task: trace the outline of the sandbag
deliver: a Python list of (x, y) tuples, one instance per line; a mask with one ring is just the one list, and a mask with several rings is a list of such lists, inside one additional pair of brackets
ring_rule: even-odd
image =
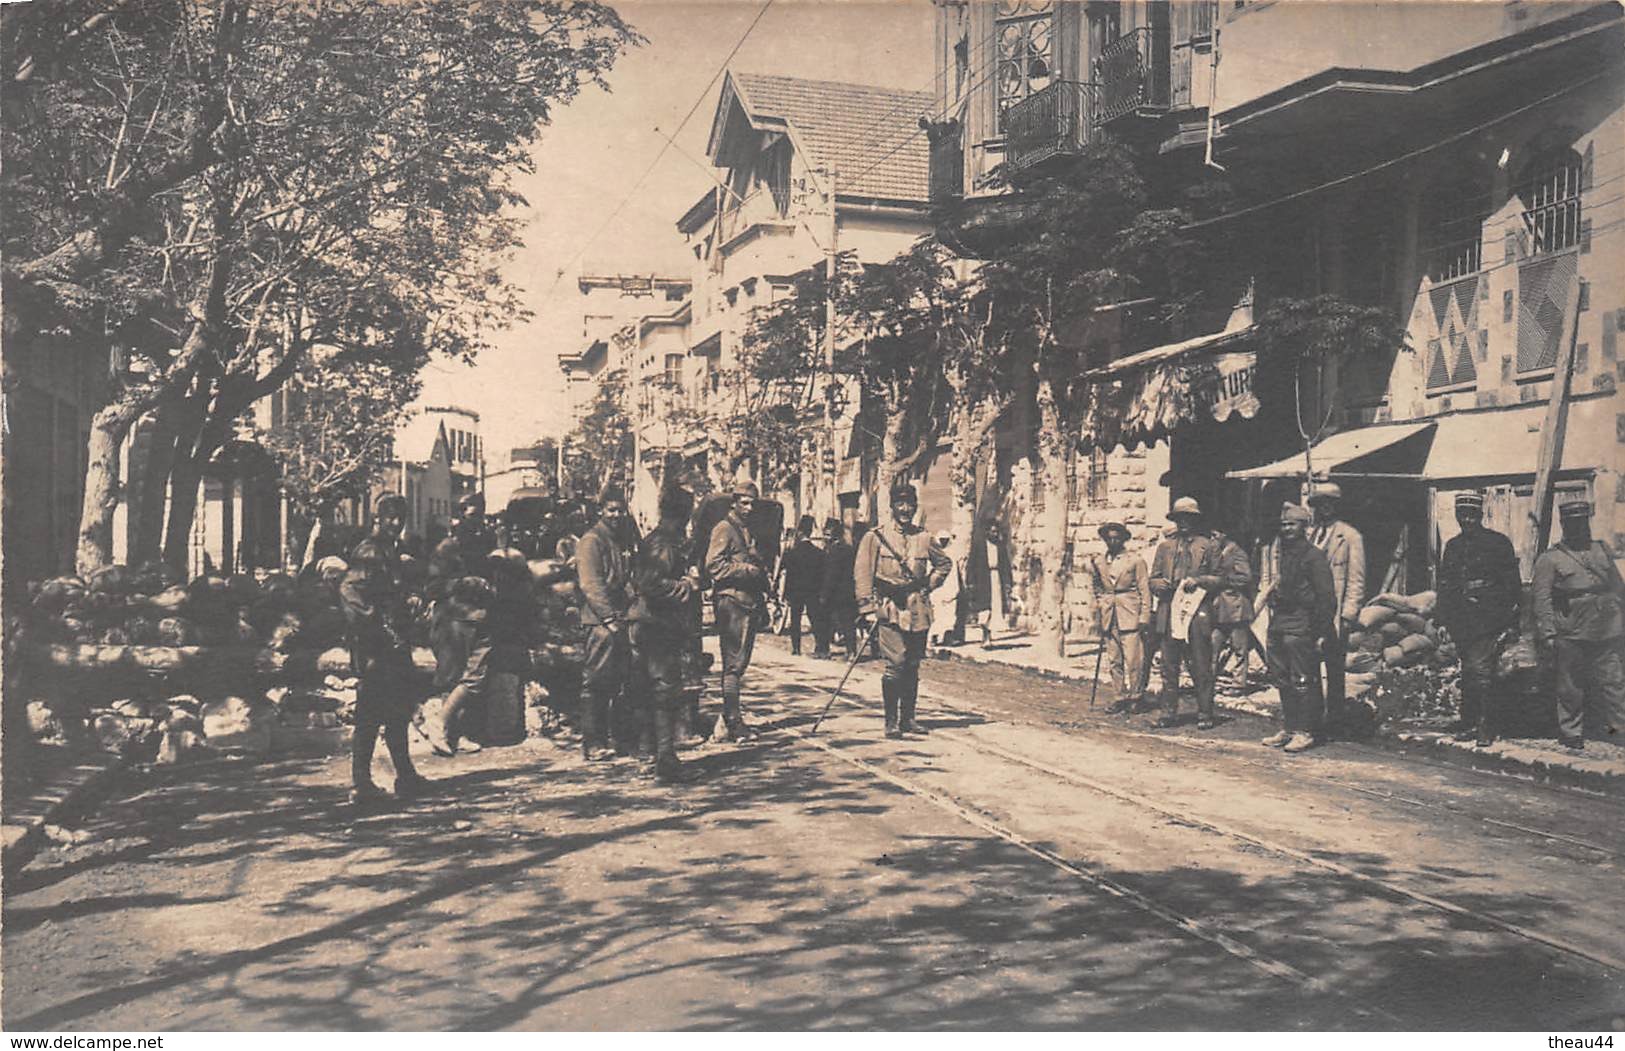
[(204, 707), (202, 714), (203, 729), (208, 743), (211, 747), (242, 749), (254, 752), (268, 751), (271, 743), (271, 726), (276, 720), (275, 707), (265, 700), (252, 701), (236, 695)]
[(1424, 634), (1419, 633), (1408, 635), (1398, 643), (1398, 647), (1407, 654), (1431, 654), (1436, 648), (1436, 644)]
[(1414, 613), (1400, 613), (1395, 619), (1397, 623), (1404, 627), (1407, 634), (1418, 634), (1427, 632), (1429, 624), (1425, 618)]
[(1351, 673), (1366, 673), (1373, 672), (1381, 666), (1381, 656), (1377, 653), (1361, 651), (1349, 654), (1345, 664), (1346, 670)]
[(1355, 648), (1361, 651), (1380, 655), (1387, 643), (1380, 630), (1361, 634), (1359, 644)]
[(1406, 637), (1408, 633), (1403, 626), (1396, 621), (1391, 621), (1383, 625), (1381, 629), (1381, 637), (1389, 644), (1394, 644)]
[(104, 567), (91, 573), (87, 581), (87, 589), (93, 593), (116, 595), (124, 595), (128, 593), (130, 585), (130, 572), (125, 566), (116, 564)]
[(1397, 646), (1390, 646), (1385, 648), (1382, 654), (1383, 663), (1390, 667), (1403, 667), (1407, 662), (1407, 655), (1404, 650)]
[(1386, 606), (1373, 604), (1362, 608), (1357, 617), (1358, 622), (1362, 628), (1373, 629), (1380, 627), (1393, 620), (1397, 613), (1394, 609)]
[(149, 596), (144, 600), (144, 604), (163, 613), (172, 615), (181, 612), (184, 608), (188, 599), (188, 593), (184, 587), (174, 586)]
[(33, 607), (43, 614), (56, 615), (78, 606), (83, 600), (86, 593), (84, 582), (75, 577), (60, 577), (45, 581), (39, 587), (33, 599)]
[(202, 643), (204, 637), (195, 623), (188, 618), (178, 617), (168, 617), (159, 622), (157, 628), (157, 641), (159, 645), (169, 647), (195, 646)]

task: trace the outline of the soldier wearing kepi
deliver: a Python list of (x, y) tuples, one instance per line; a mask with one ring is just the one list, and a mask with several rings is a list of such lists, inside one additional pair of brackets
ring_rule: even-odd
[(1306, 532), (1314, 518), (1311, 512), (1298, 504), (1283, 504), (1278, 539), (1268, 556), (1275, 559), (1271, 579), (1275, 582), (1267, 600), (1272, 611), (1267, 640), (1267, 660), (1280, 692), (1284, 729), (1261, 742), (1295, 754), (1313, 748), (1323, 735), (1324, 704), (1319, 673), (1319, 642), (1327, 632), (1335, 631), (1336, 595), (1330, 566), (1325, 553), (1306, 539)]
[(1439, 619), (1455, 644), (1462, 668), (1462, 707), (1459, 721), (1451, 728), (1458, 740), (1475, 739), (1480, 747), (1493, 743), (1490, 695), (1502, 648), (1516, 630), (1521, 584), (1518, 560), (1509, 537), (1483, 527), (1484, 495), (1478, 491), (1458, 493), (1454, 510), (1462, 532), (1447, 542), (1438, 569)]
[(684, 699), (683, 666), (690, 628), (692, 600), (698, 590), (697, 574), (690, 565), (685, 540), (685, 526), (693, 510), (693, 495), (686, 490), (670, 486), (659, 495), (659, 523), (649, 532), (634, 559), (634, 579), (637, 596), (629, 614), (632, 655), (640, 686), (648, 691), (646, 703), (653, 726), (656, 750), (655, 776), (667, 783), (686, 779), (676, 752), (677, 709)]
[(582, 676), (581, 725), (584, 757), (590, 762), (612, 758), (615, 752), (607, 746), (612, 703), (620, 696), (627, 679), (631, 660), (628, 617), (632, 596), (631, 563), (626, 541), (629, 519), (625, 498), (619, 489), (611, 488), (602, 495), (600, 520), (579, 539), (574, 557), (582, 597), (581, 620), (587, 634)]
[(1110, 522), (1099, 527), (1098, 533), (1107, 545), (1106, 555), (1092, 558), (1090, 564), (1103, 643), (1107, 647), (1109, 672), (1117, 700), (1107, 709), (1108, 713), (1117, 714), (1132, 711), (1141, 703), (1143, 646), (1152, 611), (1147, 567), (1142, 556), (1127, 554), (1126, 547), (1131, 532), (1122, 523)]
[(924, 732), (915, 720), (919, 670), (931, 625), (931, 591), (944, 583), (952, 563), (914, 520), (919, 501), (911, 484), (898, 482), (889, 493), (893, 522), (866, 532), (855, 554), (854, 579), (861, 633), (865, 635), (873, 625), (885, 667), (881, 677), (887, 737)]
[(403, 634), (412, 614), (412, 604), (398, 586), (399, 538), (405, 519), (405, 499), (389, 494), (378, 501), (371, 531), (351, 553), (350, 566), (340, 585), (339, 594), (349, 628), (352, 668), (358, 679), (353, 745), (351, 803), (365, 803), (383, 798), (383, 792), (371, 779), (372, 760), (380, 729), (396, 772), (395, 795), (403, 799), (419, 794), (430, 784), (415, 771), (408, 748), (407, 731), (418, 699), (414, 693), (411, 648)]
[(731, 740), (747, 740), (755, 735), (743, 718), (741, 699), (742, 680), (750, 661), (760, 612), (763, 608), (769, 581), (766, 562), (746, 524), (759, 494), (754, 482), (744, 481), (734, 484), (732, 505), (727, 516), (715, 524), (707, 545), (706, 570), (713, 583), (713, 597), (722, 662), (723, 722)]
[(1573, 750), (1583, 748), (1587, 721), (1616, 740), (1625, 729), (1625, 662), (1620, 649), (1625, 640), (1624, 584), (1608, 546), (1591, 538), (1590, 523), (1593, 508), (1589, 502), (1566, 502), (1558, 509), (1563, 539), (1535, 560), (1532, 591), (1538, 643), (1544, 655), (1556, 663), (1559, 742)]

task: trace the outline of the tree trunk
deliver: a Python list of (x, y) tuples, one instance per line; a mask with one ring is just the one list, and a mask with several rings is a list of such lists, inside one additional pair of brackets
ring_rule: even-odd
[(170, 472), (169, 511), (166, 523), (163, 556), (164, 561), (183, 572), (190, 572), (189, 559), (191, 548), (191, 535), (198, 507), (203, 476), (203, 464), (198, 456), (181, 453), (178, 449)]
[(898, 466), (903, 454), (902, 450), (903, 436), (906, 424), (902, 412), (888, 413), (884, 426), (880, 461), (877, 466), (876, 493), (879, 506), (889, 508), (889, 494), (892, 486), (899, 473)]
[(1069, 522), (1067, 471), (1069, 438), (1065, 432), (1052, 382), (1044, 378), (1038, 383), (1037, 398), (1041, 431), (1037, 445), (1039, 468), (1038, 482), (1045, 496), (1044, 508), (1034, 525), (1034, 538), (1040, 566), (1038, 595), (1034, 611), (1040, 650), (1065, 656), (1065, 621), (1067, 609), (1067, 576), (1064, 561)]
[(169, 473), (174, 459), (175, 441), (173, 426), (173, 410), (160, 405), (134, 425), (130, 445), (129, 490), (126, 494), (128, 512), (132, 524), (129, 561), (133, 566), (160, 559), (162, 551), (163, 527)]
[(121, 495), (119, 489), (119, 453), (121, 444), (132, 426), (146, 408), (144, 399), (128, 393), (99, 410), (93, 418), (87, 450), (87, 466), (75, 561), (77, 575), (83, 577), (112, 563), (113, 520)]

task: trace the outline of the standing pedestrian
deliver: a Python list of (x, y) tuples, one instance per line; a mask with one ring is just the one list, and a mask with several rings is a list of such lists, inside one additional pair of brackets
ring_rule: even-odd
[(1305, 538), (1315, 515), (1301, 505), (1283, 504), (1279, 533), (1271, 553), (1275, 561), (1271, 575), (1274, 585), (1267, 598), (1271, 611), (1266, 657), (1280, 692), (1283, 729), (1261, 743), (1296, 754), (1314, 747), (1323, 737), (1324, 706), (1319, 669), (1319, 641), (1328, 633), (1335, 631), (1336, 595), (1330, 564), (1324, 552)]
[[(425, 728), (435, 752), (449, 757), (458, 750), (461, 733), (458, 723), (470, 698), (482, 695), (489, 673), (490, 641), (486, 623), (486, 609), (495, 595), (485, 577), (487, 557), (496, 549), (497, 536), (486, 521), (484, 499), (479, 493), (468, 493), (458, 500), (451, 532), (434, 547), (429, 560), (427, 594), (431, 601), (429, 641), (436, 658), (435, 687), (448, 692), (437, 724)], [(480, 751), (477, 743), (466, 742), (464, 751)]]
[[(935, 643), (945, 645), (957, 636), (963, 579), (959, 566), (950, 557), (948, 575), (942, 584), (931, 592), (932, 612), (932, 638)], [(952, 534), (944, 529), (935, 536), (936, 548), (945, 553), (952, 542)]]
[(1328, 558), (1337, 598), (1336, 630), (1323, 637), (1321, 658), (1326, 670), (1326, 718), (1328, 730), (1343, 726), (1346, 694), (1345, 674), (1347, 639), (1358, 623), (1358, 616), (1365, 597), (1366, 556), (1363, 538), (1358, 529), (1341, 519), (1342, 491), (1336, 483), (1318, 483), (1307, 499), (1314, 514), (1313, 542)]
[(690, 630), (692, 601), (698, 591), (698, 575), (689, 562), (684, 531), (695, 501), (687, 490), (673, 486), (662, 490), (658, 504), (659, 522), (646, 536), (634, 559), (635, 600), (629, 613), (631, 647), (636, 679), (655, 743), (655, 777), (668, 783), (685, 779), (684, 769), (676, 754), (678, 709), (684, 702), (684, 663)]
[(1219, 585), (1213, 596), (1214, 642), (1214, 680), (1228, 657), (1234, 656), (1238, 662), (1239, 687), (1242, 694), (1248, 693), (1248, 668), (1252, 646), (1251, 625), (1255, 615), (1254, 604), (1255, 584), (1250, 560), (1239, 544), (1223, 533), (1215, 532), (1213, 538), (1217, 551)]
[(1587, 723), (1618, 741), (1625, 730), (1625, 668), (1620, 649), (1625, 640), (1624, 583), (1607, 545), (1591, 537), (1590, 522), (1592, 504), (1577, 500), (1560, 506), (1561, 541), (1539, 556), (1534, 565), (1532, 591), (1538, 643), (1544, 656), (1555, 663), (1559, 740), (1566, 748), (1583, 749)]
[(707, 574), (711, 580), (722, 661), (723, 722), (730, 740), (745, 740), (756, 736), (743, 717), (741, 697), (742, 680), (750, 662), (755, 636), (765, 612), (765, 597), (769, 582), (767, 563), (746, 523), (755, 506), (759, 494), (754, 483), (742, 480), (732, 487), (732, 504), (727, 515), (713, 527), (707, 546)]
[(603, 494), (599, 520), (581, 536), (574, 553), (578, 584), (582, 596), (581, 619), (587, 633), (583, 669), (581, 723), (584, 756), (589, 762), (612, 758), (615, 752), (609, 747), (610, 719), (625, 723), (621, 698), (630, 668), (630, 644), (627, 620), (632, 597), (630, 554), (627, 533), (631, 522), (623, 493), (613, 486)]
[(894, 484), (888, 497), (894, 522), (867, 531), (855, 555), (855, 587), (861, 629), (866, 635), (873, 624), (885, 667), (881, 677), (887, 737), (924, 732), (915, 719), (919, 669), (932, 619), (930, 592), (945, 580), (952, 563), (914, 520), (919, 501), (912, 485), (902, 480)]
[(395, 797), (406, 799), (422, 793), (431, 783), (416, 772), (409, 752), (407, 733), (418, 699), (413, 688), (414, 668), (406, 632), (414, 611), (413, 604), (400, 588), (398, 574), (398, 540), (404, 526), (406, 506), (403, 497), (393, 494), (379, 498), (369, 534), (354, 547), (338, 591), (348, 626), (352, 670), (358, 680), (352, 752), (350, 801), (358, 805), (383, 798), (384, 792), (372, 781), (371, 766), (380, 730), (396, 772)]
[(1107, 546), (1106, 554), (1092, 557), (1089, 564), (1096, 600), (1095, 605), (1113, 689), (1116, 699), (1107, 709), (1108, 714), (1128, 713), (1138, 708), (1143, 701), (1142, 663), (1145, 657), (1143, 646), (1145, 633), (1151, 623), (1152, 609), (1148, 570), (1142, 556), (1129, 554), (1126, 547), (1131, 534), (1123, 523), (1109, 522), (1099, 527), (1098, 533)]
[(793, 544), (785, 552), (782, 559), (782, 599), (787, 604), (792, 655), (801, 655), (802, 619), (804, 612), (808, 614), (810, 623), (815, 627), (822, 617), (820, 590), (823, 575), (825, 552), (813, 542), (814, 519), (804, 514), (799, 521)]
[(1483, 526), (1484, 493), (1470, 490), (1456, 495), (1455, 514), (1462, 531), (1446, 543), (1437, 572), (1439, 618), (1454, 643), (1461, 663), (1462, 706), (1459, 719), (1450, 729), (1460, 741), (1474, 739), (1481, 748), (1493, 743), (1492, 692), (1502, 650), (1517, 630), (1521, 580), (1517, 556), (1509, 537)]
[(824, 635), (817, 643), (816, 655), (828, 658), (831, 654), (832, 636), (839, 635), (849, 660), (855, 651), (856, 641), (854, 637), (857, 608), (854, 586), (854, 547), (846, 541), (844, 525), (840, 518), (830, 517), (825, 522), (826, 543), (821, 592), (825, 629)]
[[(1188, 667), (1197, 693), (1199, 731), (1214, 728), (1214, 695), (1211, 591), (1220, 584), (1216, 544), (1201, 528), (1201, 510), (1195, 498), (1181, 497), (1175, 501), (1169, 515), (1175, 527), (1175, 534), (1159, 544), (1154, 556), (1149, 585), (1158, 602), (1154, 623), (1161, 639), (1162, 697), (1165, 713), (1156, 725), (1167, 728), (1179, 722), (1179, 680), (1182, 665)], [(1173, 608), (1177, 593), (1192, 593), (1207, 588), (1210, 594), (1202, 599), (1184, 631), (1184, 639), (1176, 638)]]

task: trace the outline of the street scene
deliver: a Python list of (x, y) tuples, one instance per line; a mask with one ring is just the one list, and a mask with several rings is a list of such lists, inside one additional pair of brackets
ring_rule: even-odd
[(1025, 0), (681, 3), (530, 0), (63, 0), (3, 6), (3, 678), (0, 1022), (9, 1032), (750, 1031), (1442, 1032), (1625, 1035), (1625, 561), (1625, 418), (1617, 337), (1625, 328), (1625, 6), (1585, 0), (1491, 4)]

